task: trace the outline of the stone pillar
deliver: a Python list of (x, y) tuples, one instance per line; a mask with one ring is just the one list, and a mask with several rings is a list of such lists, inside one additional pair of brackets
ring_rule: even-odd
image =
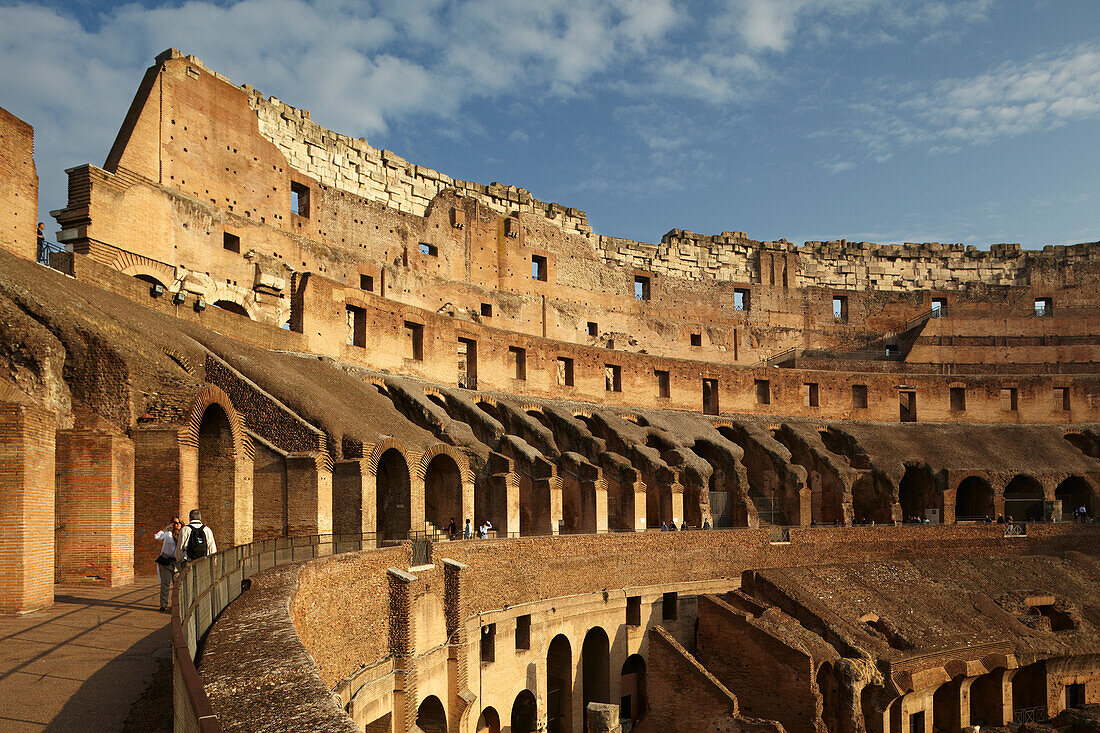
[(813, 500), (814, 500), (812, 487), (807, 483), (798, 491), (799, 501), (799, 517), (798, 524), (801, 526), (810, 526), (813, 518)]
[(587, 707), (587, 733), (621, 733), (622, 729), (619, 720), (619, 705), (590, 702)]
[(447, 558), (441, 560), (444, 571), (444, 612), (448, 645), (448, 693), (447, 716), (449, 721), (459, 721), (475, 695), (469, 690), (466, 647), (467, 643), (463, 622), (462, 603), (462, 572), (467, 568), (466, 564)]
[(394, 731), (413, 731), (417, 712), (417, 680), (415, 660), (415, 642), (412, 618), (412, 599), (418, 584), (416, 576), (392, 566), (388, 571), (389, 615), (389, 651), (396, 661), (394, 679), (392, 725)]
[(535, 504), (533, 508), (534, 530), (535, 534), (558, 534), (563, 517), (562, 490), (562, 479), (555, 474), (545, 477), (532, 479), (532, 492)]
[(377, 531), (376, 500), (377, 483), (375, 477), (370, 474), (367, 459), (338, 460), (334, 466), (332, 479), (333, 511), (333, 533), (340, 534), (372, 533)]
[(153, 535), (175, 516), (179, 516), (186, 524), (189, 511), (198, 507), (198, 459), (197, 448), (181, 440), (180, 430), (176, 428), (138, 428), (133, 431), (134, 454), (134, 548), (133, 552), (135, 575), (155, 575), (154, 559), (160, 554), (161, 544), (153, 540)]
[[(134, 575), (134, 538), (135, 527), (134, 504), (135, 450), (133, 441), (119, 433), (96, 429), (58, 430), (56, 448), (57, 468), (56, 515), (57, 519), (56, 576), (63, 582), (105, 584), (114, 587), (132, 582)], [(160, 543), (154, 540), (150, 530), (143, 539), (159, 551)], [(165, 517), (161, 527), (171, 518)]]
[(0, 613), (25, 613), (53, 603), (54, 577), (55, 465), (55, 419), (53, 413), (35, 406), (3, 401), (0, 405), (0, 526), (3, 530), (0, 534)]
[(333, 479), (331, 461), (325, 452), (299, 452), (287, 455), (287, 523), (290, 536), (332, 533), (332, 518)]
[(668, 486), (666, 493), (668, 497), (670, 514), (669, 519), (675, 519), (679, 527), (685, 522), (684, 505), (684, 488), (677, 480)]

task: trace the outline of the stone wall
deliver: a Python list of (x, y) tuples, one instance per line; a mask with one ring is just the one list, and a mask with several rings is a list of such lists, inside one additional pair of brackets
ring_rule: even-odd
[(0, 188), (0, 246), (28, 259), (36, 259), (36, 237), (38, 209), (38, 179), (33, 158), (34, 142), (34, 128), (0, 107), (0, 180), (3, 184)]

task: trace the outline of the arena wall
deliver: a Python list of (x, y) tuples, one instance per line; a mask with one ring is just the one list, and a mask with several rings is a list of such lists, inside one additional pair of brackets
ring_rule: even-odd
[(0, 214), (3, 220), (0, 226), (0, 246), (24, 258), (32, 260), (36, 259), (36, 239), (38, 208), (38, 177), (33, 159), (34, 147), (34, 132), (31, 126), (0, 107), (0, 178), (3, 182), (0, 192)]

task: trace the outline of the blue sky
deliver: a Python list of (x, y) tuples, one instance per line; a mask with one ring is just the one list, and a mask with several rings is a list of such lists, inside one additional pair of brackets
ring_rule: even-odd
[(1100, 3), (1095, 0), (738, 0), (683, 2), (672, 0), (259, 0), (170, 3), (49, 2), (12, 4), (0, 2), (0, 104), (35, 126), (43, 212), (65, 205), (65, 167), (87, 162), (102, 164), (142, 74), (156, 53), (173, 46), (200, 57), (212, 68), (312, 112), (314, 121), (458, 178), (525, 186), (538, 198), (584, 209), (597, 232), (653, 242), (672, 227), (708, 233), (743, 230), (756, 239), (966, 242), (984, 247), (999, 241), (1032, 246), (1100, 240)]

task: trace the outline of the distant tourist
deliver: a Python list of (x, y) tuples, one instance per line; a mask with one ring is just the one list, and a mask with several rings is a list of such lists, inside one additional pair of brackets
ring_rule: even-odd
[(686, 522), (681, 525), (681, 531), (687, 531), (689, 530), (689, 526)]
[(709, 530), (711, 529), (711, 525), (709, 519), (705, 519), (702, 528), (704, 530)]
[(177, 544), (176, 557), (182, 567), (187, 563), (217, 552), (216, 544), (211, 529), (203, 524), (200, 510), (192, 509), (189, 516), (190, 520), (188, 524), (183, 527)]
[(45, 224), (39, 221), (37, 232), (37, 257), (39, 262), (45, 262), (46, 258)]
[(160, 612), (168, 612), (172, 580), (179, 570), (179, 565), (176, 558), (177, 534), (182, 530), (182, 522), (178, 516), (173, 518), (171, 522), (155, 534), (154, 539), (162, 542), (160, 555), (156, 559), (158, 576), (160, 583)]
[(463, 534), (464, 539), (471, 539), (473, 535), (471, 521), (468, 517), (465, 521), (465, 524)]
[(670, 524), (669, 527), (669, 531), (677, 531), (677, 525), (675, 519), (673, 519)]
[(484, 539), (488, 539), (488, 532), (493, 529), (490, 521), (487, 519), (479, 526), (478, 533), (479, 538)]
[(665, 532), (669, 531), (668, 523), (664, 522), (663, 521), (661, 527), (660, 531)]
[(447, 530), (447, 535), (450, 540), (454, 540), (457, 535), (457, 528), (455, 518), (451, 517)]
[(1087, 521), (1087, 507), (1083, 505), (1078, 508), (1076, 512), (1078, 521), (1083, 523)]

